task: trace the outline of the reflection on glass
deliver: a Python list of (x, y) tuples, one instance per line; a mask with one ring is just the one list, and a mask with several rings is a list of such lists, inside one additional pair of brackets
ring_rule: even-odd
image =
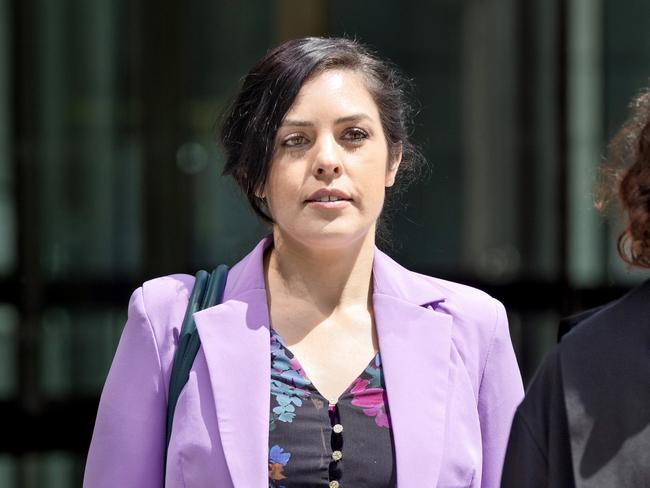
[(83, 469), (81, 457), (70, 453), (53, 451), (43, 454), (29, 454), (24, 457), (21, 462), (21, 472), (24, 482), (22, 486), (32, 488), (67, 488), (75, 486), (81, 486)]
[(586, 0), (570, 1), (570, 36), (568, 46), (568, 84), (569, 96), (568, 119), (568, 185), (569, 189), (568, 216), (569, 226), (568, 247), (569, 279), (575, 287), (596, 286), (603, 278), (604, 265), (602, 224), (594, 206), (594, 190), (602, 137), (602, 76), (602, 48), (601, 44), (603, 19), (600, 1)]
[(17, 464), (15, 458), (11, 456), (7, 455), (0, 455), (0, 487), (5, 488), (13, 488), (17, 487)]
[(549, 350), (555, 345), (560, 317), (554, 312), (540, 310), (534, 311), (512, 309), (506, 306), (508, 316), (511, 338), (517, 358), (519, 367), (525, 384), (529, 383), (542, 360)]
[(201, 178), (196, 179), (195, 190), (199, 204), (196, 212), (194, 262), (195, 267), (214, 267), (222, 262), (231, 265), (240, 260), (269, 229), (251, 211), (245, 198), (236, 187), (232, 179), (220, 176), (223, 169), (223, 160), (215, 150), (209, 153), (209, 158), (217, 163), (204, 168)]
[[(41, 129), (37, 146), (42, 192), (39, 198), (43, 224), (41, 249), (46, 275), (55, 278), (77, 275), (90, 276), (95, 278), (134, 273), (140, 257), (140, 190), (139, 186), (140, 160), (137, 143), (128, 136), (117, 137), (118, 129), (129, 129), (134, 113), (128, 101), (118, 99), (116, 92), (117, 68), (115, 57), (118, 44), (115, 2), (108, 0), (93, 2), (92, 8), (73, 9), (74, 15), (52, 2), (39, 1), (37, 30), (42, 40), (37, 61), (39, 74), (37, 123)], [(74, 70), (64, 69), (70, 59), (75, 59)]]
[(95, 396), (99, 394), (112, 360), (126, 318), (124, 310), (98, 310), (57, 308), (47, 310), (43, 317), (41, 338), (41, 382), (43, 390), (48, 398), (57, 398), (73, 395)]
[[(650, 32), (647, 28), (647, 20), (650, 16), (650, 2), (639, 0), (632, 1), (626, 8), (620, 8), (620, 3), (613, 0), (601, 0), (603, 4), (603, 24), (606, 35), (604, 45), (604, 101), (605, 135), (610, 138), (629, 115), (628, 105), (633, 97), (650, 82), (650, 66), (647, 61), (650, 57)], [(608, 253), (607, 268), (609, 276), (613, 281), (628, 286), (633, 286), (648, 278), (648, 271), (631, 268), (622, 261), (616, 252), (616, 240), (623, 227), (620, 219), (612, 219), (607, 238), (607, 249)]]
[(8, 11), (8, 0), (0, 0), (0, 275), (7, 274), (13, 269), (16, 257), (15, 217), (14, 196), (11, 190), (13, 185), (10, 156), (10, 143), (9, 134), (12, 109), (10, 102), (10, 78), (12, 74), (10, 69), (9, 46), (11, 32), (9, 19), (11, 18)]
[(15, 397), (17, 388), (17, 339), (16, 335), (18, 320), (18, 312), (13, 306), (5, 304), (0, 304), (0, 400), (7, 400)]

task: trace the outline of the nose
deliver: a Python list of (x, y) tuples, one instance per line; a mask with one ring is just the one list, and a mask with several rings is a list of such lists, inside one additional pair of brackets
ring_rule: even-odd
[(341, 175), (343, 171), (343, 166), (338, 145), (333, 137), (324, 137), (316, 144), (316, 152), (314, 160), (313, 173), (318, 178), (336, 177)]

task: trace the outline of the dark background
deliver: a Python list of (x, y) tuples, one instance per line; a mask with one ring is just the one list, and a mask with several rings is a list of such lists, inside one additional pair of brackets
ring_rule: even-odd
[(395, 213), (388, 253), (417, 271), (479, 286), (503, 301), (508, 310), (514, 344), (526, 382), (555, 338), (558, 317), (614, 299), (644, 276), (621, 265), (613, 245), (619, 223), (606, 221), (593, 208), (593, 184), (606, 142), (625, 117), (628, 100), (646, 84), (650, 70), (650, 3), (646, 0), (429, 0), (371, 1), (65, 0), (0, 0), (0, 419), (0, 487), (79, 487), (99, 394), (123, 325), (130, 292), (146, 279), (173, 272), (192, 272), (241, 258), (265, 232), (231, 182), (219, 176), (224, 162), (213, 142), (215, 120), (251, 64), (279, 41), (305, 35), (349, 35), (361, 39), (397, 63), (416, 84), (420, 108), (414, 135), (430, 162), (430, 174), (412, 187)]

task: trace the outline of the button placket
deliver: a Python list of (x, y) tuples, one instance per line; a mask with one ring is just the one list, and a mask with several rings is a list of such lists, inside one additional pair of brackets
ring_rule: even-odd
[(343, 458), (343, 454), (342, 450), (343, 446), (343, 439), (342, 435), (343, 431), (343, 426), (340, 422), (339, 410), (337, 404), (329, 404), (329, 416), (331, 428), (331, 459), (329, 473), (330, 477), (329, 488), (340, 488), (340, 483), (341, 467), (340, 462)]

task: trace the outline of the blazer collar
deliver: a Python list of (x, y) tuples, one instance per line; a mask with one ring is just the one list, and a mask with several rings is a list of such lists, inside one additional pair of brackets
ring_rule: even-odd
[[(445, 297), (444, 290), (427, 277), (410, 271), (403, 267), (377, 248), (375, 248), (373, 266), (373, 293), (378, 294), (392, 296), (420, 306), (443, 301)], [(232, 268), (229, 274), (223, 301), (234, 298), (251, 290), (265, 290), (265, 283), (263, 271), (263, 257), (266, 250), (272, 243), (272, 237), (268, 236), (260, 241), (251, 252)]]
[[(431, 279), (407, 270), (376, 248), (373, 265), (373, 307), (387, 390), (396, 454), (398, 484), (403, 487), (420, 486), (425, 479), (427, 484), (434, 485), (439, 473), (445, 430), (452, 317), (436, 310), (433, 304), (444, 300), (444, 292)], [(272, 241), (270, 237), (263, 240), (230, 271), (222, 304), (199, 312), (194, 315), (207, 362), (221, 440), (231, 478), (235, 486), (267, 486), (268, 470), (270, 347), (268, 308), (263, 271), (263, 254)]]
[(445, 297), (443, 289), (435, 284), (432, 279), (406, 269), (380, 250), (375, 248), (373, 267), (373, 295), (385, 295), (400, 299), (415, 305), (423, 306), (434, 303), (444, 301)]

